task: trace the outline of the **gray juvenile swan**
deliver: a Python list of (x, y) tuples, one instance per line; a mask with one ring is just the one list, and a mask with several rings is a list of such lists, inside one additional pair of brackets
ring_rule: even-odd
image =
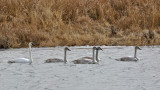
[(29, 44), (29, 56), (30, 58), (29, 59), (25, 58), (18, 58), (14, 60), (8, 61), (8, 63), (32, 63), (33, 61), (31, 51), (31, 47), (33, 44), (31, 41)]
[(99, 62), (100, 60), (98, 57), (98, 51), (103, 49), (101, 47), (97, 47), (96, 50), (96, 61)]
[[(98, 57), (98, 51), (103, 49), (100, 47), (96, 47), (96, 58), (95, 59), (98, 63), (100, 60)], [(79, 59), (89, 59), (93, 61), (93, 57), (83, 57), (81, 58)]]
[(68, 51), (72, 51), (67, 47), (65, 47), (64, 50), (64, 59), (65, 60), (56, 58), (50, 59), (48, 59), (44, 62), (47, 63), (51, 63), (62, 62), (66, 63), (67, 62), (66, 57), (67, 50)]
[(135, 50), (134, 57), (124, 57), (117, 59), (114, 60), (121, 61), (138, 61), (139, 59), (138, 57), (137, 59), (136, 52), (137, 54), (137, 49), (141, 50), (141, 48), (137, 46), (135, 46)]
[(75, 64), (96, 64), (97, 62), (95, 60), (95, 56), (94, 56), (96, 48), (97, 47), (93, 47), (93, 53), (92, 57), (83, 57), (73, 61), (71, 61)]

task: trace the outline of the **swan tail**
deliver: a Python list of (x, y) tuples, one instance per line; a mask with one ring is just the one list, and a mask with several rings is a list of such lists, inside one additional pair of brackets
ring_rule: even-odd
[(50, 63), (52, 61), (47, 60), (43, 63)]
[(8, 61), (8, 63), (15, 63), (15, 61)]
[(119, 59), (114, 59), (117, 61), (122, 61)]
[(74, 64), (78, 64), (78, 62), (79, 61), (76, 60), (72, 61)]

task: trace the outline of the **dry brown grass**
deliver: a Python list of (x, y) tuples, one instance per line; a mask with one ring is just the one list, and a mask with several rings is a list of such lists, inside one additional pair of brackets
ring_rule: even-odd
[(54, 46), (61, 45), (59, 46), (67, 45), (71, 46), (72, 45), (159, 45), (160, 43), (160, 1), (158, 0), (0, 0), (0, 48), (17, 47), (26, 47), (28, 42), (32, 41), (39, 44), (39, 46)]

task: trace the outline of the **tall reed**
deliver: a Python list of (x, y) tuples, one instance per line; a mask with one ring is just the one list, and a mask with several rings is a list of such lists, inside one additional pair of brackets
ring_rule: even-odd
[(39, 46), (54, 46), (61, 45), (59, 46), (68, 45), (155, 45), (160, 44), (160, 9), (159, 4), (160, 6), (160, 0), (0, 0), (0, 48), (19, 47), (26, 47), (28, 42), (32, 41), (39, 44)]

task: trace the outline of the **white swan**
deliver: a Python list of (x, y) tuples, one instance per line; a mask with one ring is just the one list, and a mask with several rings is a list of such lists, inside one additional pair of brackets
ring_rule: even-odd
[(33, 44), (31, 41), (29, 44), (29, 56), (30, 58), (29, 59), (25, 58), (18, 58), (14, 60), (8, 61), (8, 63), (32, 63), (33, 61), (31, 51), (31, 47)]
[(50, 59), (45, 60), (45, 63), (51, 63), (62, 62), (66, 63), (67, 62), (66, 57), (66, 53), (67, 51), (71, 51), (69, 48), (65, 47), (64, 50), (64, 59), (65, 60), (56, 58)]
[(135, 50), (134, 57), (124, 57), (117, 59), (114, 60), (121, 61), (138, 61), (139, 59), (138, 57), (137, 59), (136, 52), (137, 54), (137, 49), (141, 50), (141, 48), (137, 46), (135, 46)]
[(93, 53), (92, 57), (83, 57), (73, 61), (71, 61), (75, 64), (96, 64), (97, 62), (95, 60), (95, 56), (94, 55), (96, 48), (97, 47), (93, 47)]

